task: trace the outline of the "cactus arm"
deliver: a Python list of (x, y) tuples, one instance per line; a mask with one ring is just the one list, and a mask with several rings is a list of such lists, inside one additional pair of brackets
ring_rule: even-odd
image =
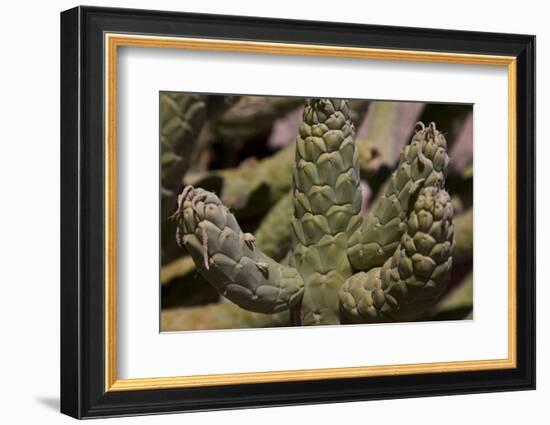
[(360, 223), (361, 192), (359, 188), (359, 172), (354, 140), (354, 130), (348, 114), (347, 102), (342, 100), (316, 99), (309, 101), (304, 110), (303, 122), (300, 126), (300, 134), (296, 141), (295, 166), (293, 177), (294, 185), (294, 214), (292, 219), (293, 241), (293, 254), (290, 261), (297, 269), (304, 280), (305, 290), (300, 313), (303, 324), (307, 325), (340, 323), (338, 301), (338, 291), (343, 281), (351, 275), (351, 268), (346, 255), (347, 240), (350, 234), (357, 229)]
[[(292, 212), (292, 194), (289, 192), (275, 204), (271, 210), (266, 215), (254, 233), (256, 241), (256, 246), (267, 255), (277, 261), (284, 263), (283, 259), (287, 256), (290, 247), (291, 233), (290, 229)], [(161, 284), (164, 285), (176, 278), (185, 276), (196, 271), (195, 263), (191, 257), (184, 255), (172, 261), (161, 268)]]
[(175, 192), (174, 197), (180, 189), (181, 178), (190, 165), (194, 151), (196, 147), (199, 134), (206, 120), (206, 100), (204, 96), (175, 93), (162, 93), (160, 97), (161, 119), (161, 183), (165, 189)]
[[(224, 139), (237, 139), (246, 140), (255, 137), (259, 134), (265, 133), (273, 124), (275, 120), (300, 107), (303, 105), (303, 99), (298, 97), (275, 97), (243, 96), (222, 115), (218, 123), (217, 131)], [(366, 112), (369, 102), (364, 100), (349, 100), (349, 112), (350, 118), (357, 126)]]
[(255, 312), (266, 313), (275, 313), (289, 308), (298, 302), (303, 292), (303, 281), (296, 269), (277, 263), (258, 249), (253, 236), (242, 232), (235, 218), (215, 194), (201, 189), (187, 186), (180, 195), (178, 201), (178, 209), (174, 215), (177, 225), (177, 237), (179, 245), (185, 247), (193, 259), (199, 272), (223, 295), (241, 307)]
[(422, 315), (439, 297), (447, 285), (452, 265), (452, 247), (454, 238), (453, 209), (449, 195), (445, 190), (434, 187), (426, 187), (420, 191), (408, 216), (407, 229), (392, 257), (387, 260), (382, 267), (355, 274), (344, 282), (339, 294), (341, 311), (348, 321), (361, 323), (414, 320)]
[(397, 247), (402, 235), (406, 228), (405, 222), (409, 200), (420, 187), (442, 186), (445, 179), (449, 161), (446, 151), (446, 142), (444, 136), (438, 131), (432, 122), (427, 128), (419, 122), (419, 127), (412, 139), (411, 143), (405, 147), (401, 154), (398, 166), (391, 176), (383, 194), (373, 206), (363, 221), (360, 229), (351, 236), (348, 245), (348, 256), (351, 263), (356, 270), (367, 271), (374, 267), (381, 266), (393, 253)]
[(176, 259), (161, 267), (160, 275), (160, 279), (161, 285), (165, 285), (169, 284), (172, 280), (188, 275), (192, 273), (196, 270), (194, 262), (192, 258), (186, 255), (184, 255)]

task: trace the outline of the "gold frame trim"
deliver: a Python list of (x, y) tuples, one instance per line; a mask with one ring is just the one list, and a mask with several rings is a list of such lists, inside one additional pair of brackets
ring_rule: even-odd
[[(105, 33), (105, 173), (105, 374), (105, 391), (126, 391), (259, 383), (399, 375), (491, 370), (515, 368), (517, 364), (516, 341), (517, 336), (516, 261), (517, 256), (516, 201), (516, 58), (512, 56), (501, 56), (349, 47), (225, 40), (169, 37)], [(238, 52), (333, 57), (380, 60), (502, 66), (507, 67), (508, 75), (508, 357), (503, 359), (409, 364), (244, 373), (168, 377), (164, 378), (117, 379), (116, 366), (116, 164), (116, 135), (117, 49), (121, 46)]]

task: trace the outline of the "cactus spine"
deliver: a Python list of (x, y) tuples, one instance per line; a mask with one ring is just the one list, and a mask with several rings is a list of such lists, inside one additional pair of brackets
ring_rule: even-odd
[(453, 211), (449, 196), (444, 188), (448, 159), (445, 139), (432, 122), (427, 128), (420, 122), (411, 142), (402, 152), (399, 163), (382, 195), (365, 218), (360, 214), (361, 200), (360, 177), (353, 125), (350, 119), (347, 100), (313, 99), (307, 102), (295, 148), (292, 197), (293, 213), (291, 222), (292, 238), (289, 265), (279, 263), (258, 249), (253, 235), (242, 232), (234, 216), (214, 193), (188, 186), (181, 193), (174, 217), (178, 225), (177, 240), (191, 254), (200, 273), (227, 298), (247, 310), (263, 313), (274, 313), (290, 309), (293, 323), (308, 325), (412, 320), (418, 317), (434, 303), (446, 286), (452, 265), (453, 227)]

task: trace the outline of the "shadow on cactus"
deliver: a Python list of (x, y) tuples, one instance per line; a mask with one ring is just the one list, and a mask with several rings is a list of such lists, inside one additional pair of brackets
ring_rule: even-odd
[(363, 196), (358, 146), (347, 100), (311, 99), (306, 102), (295, 145), (291, 177), (288, 184), (288, 194), (281, 198), (281, 211), (287, 211), (288, 254), (264, 252), (260, 238), (269, 239), (269, 229), (253, 233), (242, 230), (233, 211), (220, 199), (220, 195), (197, 186), (186, 185), (177, 199), (177, 210), (171, 215), (178, 228), (174, 237), (184, 253), (189, 253), (197, 270), (222, 296), (250, 314), (272, 315), (284, 318), (276, 325), (325, 325), (406, 321), (425, 319), (447, 287), (453, 265), (454, 217), (453, 203), (445, 188), (449, 159), (446, 139), (433, 122), (426, 125), (419, 121), (414, 128), (412, 139), (402, 149), (397, 163), (366, 214), (362, 213)]

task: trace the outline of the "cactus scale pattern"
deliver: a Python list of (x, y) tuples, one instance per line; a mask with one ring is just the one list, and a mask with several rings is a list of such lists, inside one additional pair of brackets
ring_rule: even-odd
[(370, 269), (367, 273), (363, 272), (356, 274), (345, 282), (340, 291), (340, 302), (343, 312), (351, 321), (360, 323), (378, 321), (405, 321), (413, 319), (423, 313), (436, 301), (443, 291), (448, 281), (452, 265), (451, 255), (454, 235), (453, 222), (453, 208), (448, 193), (435, 186), (429, 186), (421, 189), (407, 218), (407, 229), (403, 234), (396, 250), (383, 266)]
[(191, 186), (185, 187), (178, 200), (178, 208), (173, 217), (176, 221), (178, 243), (187, 249), (201, 274), (228, 299), (243, 308), (253, 312), (274, 313), (289, 310), (293, 325), (309, 325), (382, 322), (415, 320), (433, 305), (446, 287), (452, 266), (452, 251), (454, 242), (453, 207), (444, 186), (449, 161), (445, 139), (432, 122), (428, 127), (419, 122), (410, 144), (403, 149), (399, 162), (382, 194), (365, 217), (361, 213), (360, 176), (354, 130), (347, 101), (339, 99), (312, 99), (307, 101), (295, 148), (294, 165), (292, 175), (293, 187), (286, 202), (292, 201), (291, 240), (288, 265), (276, 261), (260, 250), (253, 235), (242, 231), (233, 214), (214, 193)]
[(233, 214), (224, 206), (216, 195), (198, 188), (187, 186), (179, 197), (178, 224), (177, 238), (179, 246), (185, 246), (195, 262), (199, 271), (210, 282), (226, 297), (241, 307), (255, 312), (272, 313), (287, 309), (297, 302), (303, 291), (303, 280), (295, 269), (278, 263), (255, 248), (255, 239), (251, 234), (242, 232)]
[(160, 98), (161, 118), (161, 183), (165, 191), (176, 191), (175, 195), (180, 192), (181, 176), (191, 163), (196, 145), (198, 141), (200, 131), (206, 120), (206, 100), (204, 96), (179, 93), (162, 93)]
[(446, 151), (446, 142), (444, 136), (436, 130), (434, 123), (427, 127), (419, 123), (419, 128), (413, 137), (411, 143), (405, 147), (401, 154), (398, 165), (391, 177), (384, 194), (372, 208), (370, 213), (363, 222), (359, 231), (352, 235), (349, 244), (348, 255), (354, 267), (359, 270), (367, 270), (376, 266), (381, 266), (397, 247), (402, 235), (406, 229), (406, 224), (405, 220), (411, 195), (421, 186), (443, 186), (449, 161)]
[(305, 288), (301, 312), (303, 324), (326, 324), (339, 323), (338, 293), (342, 282), (353, 273), (346, 253), (347, 243), (350, 236), (360, 225), (361, 192), (359, 188), (359, 171), (356, 151), (354, 147), (354, 129), (349, 117), (346, 101), (318, 99), (307, 102), (296, 145), (294, 178), (294, 216), (292, 220), (293, 238), (293, 255), (290, 260), (304, 279)]

